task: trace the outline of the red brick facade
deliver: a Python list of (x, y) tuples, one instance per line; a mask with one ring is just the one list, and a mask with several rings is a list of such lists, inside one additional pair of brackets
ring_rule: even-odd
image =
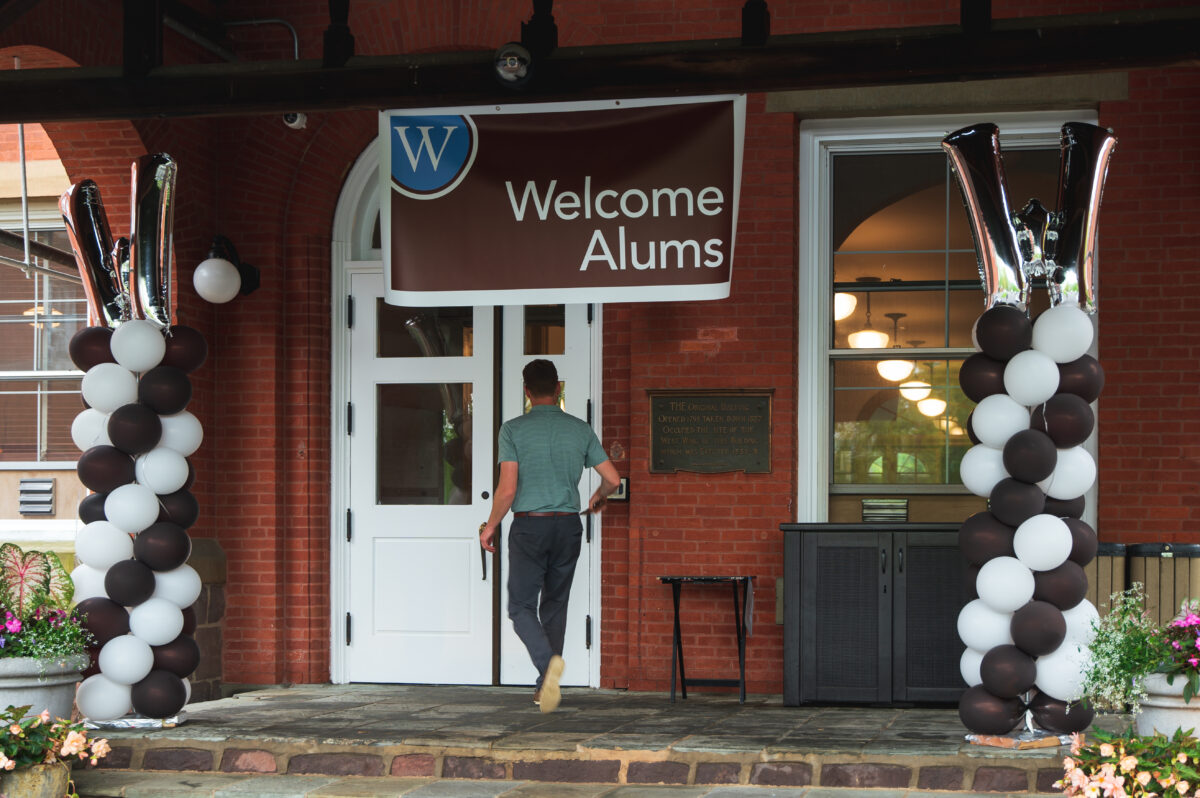
[[(306, 130), (287, 130), (276, 116), (44, 124), (73, 182), (88, 177), (99, 182), (115, 235), (128, 232), (129, 161), (145, 152), (169, 151), (180, 163), (175, 221), (177, 320), (205, 331), (211, 348), (208, 364), (194, 375), (196, 396), (191, 409), (205, 424), (205, 444), (195, 457), (202, 516), (192, 535), (216, 538), (228, 556), (225, 681), (246, 683), (319, 682), (330, 679), (330, 251), (334, 209), (350, 166), (377, 132), (374, 112), (310, 113)], [(796, 451), (797, 401), (797, 120), (790, 114), (766, 113), (764, 95), (750, 95), (735, 272), (731, 298), (718, 302), (607, 306), (604, 311), (603, 440), (636, 487), (636, 500), (606, 512), (602, 561), (602, 686), (661, 689), (667, 682), (671, 642), (670, 597), (657, 575), (688, 570), (755, 573), (759, 584), (749, 690), (781, 692), (783, 633), (774, 622), (774, 581), (783, 575), (780, 523), (796, 519)], [(1099, 533), (1107, 541), (1196, 540), (1200, 513), (1200, 373), (1191, 328), (1200, 328), (1200, 227), (1200, 69), (1130, 72), (1129, 101), (1101, 105), (1100, 120), (1120, 137), (1104, 197), (1100, 250), (1102, 263), (1100, 356), (1107, 374), (1100, 426)], [(771, 474), (659, 475), (648, 470), (647, 388), (771, 388), (774, 393)], [(359, 55), (487, 48), (518, 36), (527, 1), (352, 4), (351, 25)], [(573, 0), (554, 3), (561, 46), (738, 36), (741, 1)], [(120, 63), (120, 3), (44, 0), (0, 34), (0, 69), (18, 52), (24, 68), (63, 64), (110, 65)], [(771, 0), (772, 33), (956, 23), (957, 7), (943, 2), (824, 2)], [(225, 306), (203, 304), (191, 289), (191, 274), (217, 231), (235, 241), (243, 259), (262, 269), (262, 289)], [(689, 676), (728, 675), (731, 625), (723, 593), (689, 616)], [(326, 2), (238, 2), (238, 18), (285, 17), (299, 31), (301, 58), (320, 58)], [(246, 60), (291, 58), (291, 39), (282, 28), (264, 26), (230, 32)], [(167, 32), (166, 63), (210, 62), (215, 57)], [(996, 18), (1047, 13), (1043, 3), (994, 2)], [(1137, 7), (1138, 2), (1074, 2), (1055, 8), (1060, 14)]]

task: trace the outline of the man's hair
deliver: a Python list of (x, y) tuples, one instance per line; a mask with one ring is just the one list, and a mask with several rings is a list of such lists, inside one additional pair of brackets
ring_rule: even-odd
[(525, 386), (533, 397), (543, 398), (552, 397), (556, 394), (559, 381), (555, 365), (551, 361), (544, 359), (536, 359), (529, 362), (523, 369), (523, 378)]

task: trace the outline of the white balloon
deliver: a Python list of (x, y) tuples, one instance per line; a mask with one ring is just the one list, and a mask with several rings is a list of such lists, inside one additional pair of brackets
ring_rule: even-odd
[(965, 453), (960, 463), (960, 477), (964, 485), (975, 495), (988, 497), (997, 483), (1010, 476), (1004, 466), (1002, 450), (981, 444), (974, 446)]
[(132, 372), (116, 363), (100, 363), (89, 369), (84, 375), (81, 382), (81, 391), (84, 399), (90, 407), (107, 414), (126, 404), (137, 402), (137, 379)]
[(102, 648), (99, 654), (98, 661), (101, 673), (117, 684), (131, 685), (145, 678), (153, 668), (154, 655), (149, 643), (133, 635), (127, 634), (112, 638)]
[(1057, 392), (1060, 376), (1057, 365), (1049, 356), (1039, 351), (1030, 349), (1019, 353), (1006, 363), (1003, 380), (1006, 392), (1017, 402), (1026, 406), (1035, 406), (1043, 403)]
[(201, 262), (196, 268), (193, 275), (193, 284), (200, 297), (214, 304), (226, 303), (236, 297), (241, 287), (241, 277), (237, 269), (230, 261), (220, 258), (210, 258)]
[(76, 696), (76, 703), (82, 715), (93, 721), (105, 721), (114, 720), (130, 712), (132, 708), (130, 685), (116, 683), (101, 673), (90, 676), (79, 685)]
[(139, 533), (157, 521), (160, 509), (155, 491), (145, 485), (130, 483), (116, 488), (107, 495), (104, 505), (105, 518), (122, 531), (131, 534)]
[(195, 569), (185, 564), (174, 569), (155, 573), (155, 587), (152, 597), (165, 599), (181, 609), (189, 607), (198, 599), (202, 589), (201, 579)]
[(1073, 545), (1073, 539), (1070, 529), (1064, 521), (1056, 516), (1043, 513), (1031, 517), (1019, 525), (1014, 535), (1013, 544), (1017, 559), (1026, 566), (1035, 571), (1049, 571), (1061, 565), (1070, 555)]
[(966, 648), (960, 658), (960, 673), (963, 679), (969, 687), (977, 686), (982, 683), (980, 671), (981, 662), (985, 652), (980, 651), (970, 648)]
[(173, 449), (161, 445), (135, 459), (135, 477), (138, 483), (157, 494), (169, 494), (180, 490), (186, 482), (189, 471), (185, 456)]
[(1082, 495), (1091, 488), (1095, 481), (1097, 473), (1096, 464), (1091, 454), (1080, 445), (1072, 448), (1058, 450), (1056, 466), (1050, 478), (1050, 482), (1046, 492), (1052, 498), (1064, 500), (1073, 499)]
[[(103, 586), (104, 574), (113, 564), (133, 557), (133, 542), (129, 535), (107, 520), (99, 520), (86, 524), (77, 534), (75, 545), (75, 555), (80, 562), (99, 573), (99, 583), (100, 595), (105, 595)], [(81, 600), (78, 583), (74, 596), (77, 601)]]
[(1011, 613), (1023, 606), (1033, 597), (1035, 586), (1033, 574), (1027, 566), (1014, 557), (1000, 556), (987, 561), (981, 568), (977, 576), (976, 585), (979, 597), (989, 608), (1002, 613)]
[(957, 630), (960, 638), (967, 647), (982, 651), (987, 651), (998, 645), (1012, 644), (1011, 621), (1013, 612), (998, 612), (989, 607), (982, 599), (975, 599), (964, 606), (957, 619)]
[(1076, 701), (1083, 696), (1084, 676), (1091, 660), (1088, 648), (1066, 640), (1059, 648), (1049, 654), (1036, 659), (1037, 675), (1035, 684), (1039, 690), (1062, 701)]
[(1094, 328), (1091, 318), (1076, 305), (1064, 303), (1048, 309), (1039, 315), (1033, 326), (1032, 347), (1048, 356), (1058, 363), (1069, 363), (1086, 354), (1094, 338)]
[(986, 397), (978, 403), (971, 417), (971, 427), (982, 444), (995, 448), (1002, 449), (1011, 436), (1030, 427), (1030, 410), (1007, 394), (994, 394)]
[(191, 699), (192, 691), (192, 686), (189, 678), (183, 678), (182, 680), (185, 690), (185, 704), (189, 703)]
[(118, 364), (133, 372), (146, 372), (160, 363), (165, 353), (165, 339), (159, 327), (153, 322), (142, 319), (135, 319), (122, 322), (114, 331), (110, 345), (112, 353)]
[(152, 646), (166, 644), (178, 637), (183, 627), (184, 621), (182, 611), (178, 606), (165, 599), (153, 597), (130, 609), (130, 632)]
[[(77, 603), (91, 597), (108, 597), (104, 584), (106, 570), (97, 569), (85, 564), (79, 564), (72, 570), (71, 576), (74, 586), (73, 600)], [(132, 555), (132, 542), (130, 551)]]
[(71, 436), (74, 443), (81, 451), (86, 451), (94, 446), (101, 445), (112, 445), (107, 433), (108, 414), (93, 407), (89, 407), (80, 412), (72, 422), (71, 431)]
[(159, 445), (165, 447), (176, 450), (186, 457), (194, 453), (201, 445), (203, 438), (203, 429), (198, 419), (191, 413), (186, 410), (176, 414), (161, 416), (162, 434)]
[(1096, 631), (1093, 625), (1100, 617), (1097, 609), (1087, 598), (1074, 607), (1063, 611), (1063, 615), (1066, 622), (1066, 633), (1065, 642), (1073, 642), (1083, 646), (1089, 646), (1095, 637)]

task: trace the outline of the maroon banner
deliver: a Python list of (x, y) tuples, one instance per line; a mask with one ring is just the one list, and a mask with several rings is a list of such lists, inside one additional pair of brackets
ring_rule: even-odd
[(385, 112), (380, 114), (381, 157), (381, 223), (388, 303), (408, 306), (701, 300), (727, 298), (732, 268), (744, 129), (744, 96), (713, 98), (592, 102)]

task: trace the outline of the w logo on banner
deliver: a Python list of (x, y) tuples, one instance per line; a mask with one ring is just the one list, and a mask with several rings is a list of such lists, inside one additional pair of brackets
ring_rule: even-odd
[(469, 116), (412, 116), (394, 115), (389, 118), (391, 174), (393, 187), (403, 195), (417, 199), (431, 199), (439, 197), (453, 190), (466, 175), (474, 161), (478, 145), (477, 131)]

